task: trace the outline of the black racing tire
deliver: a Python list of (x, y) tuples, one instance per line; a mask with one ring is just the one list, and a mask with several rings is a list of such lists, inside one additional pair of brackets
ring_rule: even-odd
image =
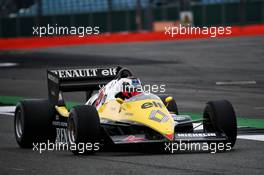
[[(99, 150), (100, 134), (100, 122), (98, 113), (95, 107), (90, 105), (83, 105), (81, 106), (76, 106), (71, 109), (70, 114), (68, 121), (68, 132), (67, 132), (70, 145), (75, 145), (77, 149), (71, 149), (71, 150), (75, 155), (86, 154), (91, 154)], [(82, 144), (85, 145), (89, 145), (89, 149), (82, 150), (84, 149), (82, 148), (78, 149), (80, 148), (77, 146)]]
[(31, 148), (33, 147), (33, 143), (46, 143), (49, 139), (49, 142), (55, 142), (56, 136), (56, 129), (52, 124), (52, 120), (55, 113), (55, 111), (51, 104), (50, 104), (49, 100), (23, 100), (18, 103), (16, 107), (14, 121), (14, 127), (15, 137), (18, 144), (21, 148)]
[[(167, 108), (169, 112), (172, 112), (176, 114), (177, 116), (179, 114), (177, 105), (175, 100), (173, 97), (173, 100), (168, 104)], [(165, 100), (168, 96), (169, 98), (169, 95), (159, 95), (160, 98), (166, 107), (166, 103)]]
[(203, 125), (205, 132), (217, 132), (224, 133), (227, 137), (227, 142), (225, 143), (230, 143), (231, 148), (235, 145), (237, 137), (237, 124), (236, 115), (234, 109), (232, 105), (229, 101), (225, 100), (221, 100), (219, 101), (211, 101), (207, 103), (204, 112), (203, 116), (205, 120), (204, 119)]

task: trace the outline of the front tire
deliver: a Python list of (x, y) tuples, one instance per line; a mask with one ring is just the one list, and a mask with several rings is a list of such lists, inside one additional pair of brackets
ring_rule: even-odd
[[(82, 154), (89, 154), (93, 153), (98, 150), (99, 150), (100, 132), (100, 122), (98, 113), (95, 107), (93, 106), (88, 105), (85, 105), (81, 106), (76, 106), (71, 109), (70, 116), (68, 120), (68, 136), (71, 147), (72, 145), (76, 145), (76, 149), (72, 149), (71, 151), (75, 154), (77, 155)], [(80, 150), (79, 146), (80, 144), (84, 145), (88, 145), (88, 146), (90, 150), (81, 148)]]
[(46, 142), (49, 140), (50, 142), (54, 142), (56, 137), (56, 132), (55, 127), (52, 126), (52, 119), (55, 112), (48, 100), (23, 100), (17, 104), (16, 111), (15, 109), (14, 125), (15, 137), (18, 144), (21, 148), (31, 148), (33, 147), (33, 143), (41, 143)]
[(203, 116), (205, 120), (204, 119), (203, 127), (204, 125), (204, 130), (208, 132), (217, 132), (224, 133), (227, 137), (227, 143), (229, 143), (232, 148), (235, 144), (237, 136), (237, 122), (235, 112), (230, 102), (226, 100), (222, 100), (220, 101), (212, 101), (208, 102), (205, 108)]

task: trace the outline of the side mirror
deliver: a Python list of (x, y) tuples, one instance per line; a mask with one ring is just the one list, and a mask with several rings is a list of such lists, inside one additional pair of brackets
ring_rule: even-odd
[(116, 100), (119, 104), (123, 104), (124, 102), (124, 100), (120, 98), (116, 98)]
[(165, 102), (168, 103), (172, 101), (173, 99), (173, 97), (169, 96), (167, 98), (166, 96)]
[(65, 117), (69, 117), (69, 112), (65, 106), (55, 106), (56, 111), (62, 116)]

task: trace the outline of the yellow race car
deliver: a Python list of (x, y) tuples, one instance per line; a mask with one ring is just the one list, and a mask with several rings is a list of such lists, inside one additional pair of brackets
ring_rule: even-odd
[[(236, 142), (237, 132), (237, 128), (235, 112), (231, 104), (225, 100), (208, 102), (204, 111), (204, 118), (200, 120), (192, 120), (190, 116), (179, 114), (176, 102), (172, 96), (164, 95), (156, 95), (152, 93), (143, 91), (141, 81), (133, 75), (130, 70), (120, 67), (113, 67), (109, 68), (82, 68), (47, 70), (49, 100), (24, 100), (18, 103), (15, 113), (14, 124), (16, 140), (20, 147), (27, 148), (43, 142), (62, 143), (70, 145), (71, 151), (76, 154), (85, 153), (91, 153), (99, 150), (103, 147), (112, 147), (116, 145), (140, 145), (161, 144), (171, 142), (204, 142), (208, 143), (215, 142), (228, 143), (232, 148)], [(85, 104), (72, 107), (69, 111), (66, 107), (63, 96), (63, 92), (71, 92), (74, 91), (86, 91), (87, 100)], [(194, 127), (193, 123), (199, 123), (204, 126), (202, 130), (196, 130), (197, 124)], [(80, 151), (79, 144), (85, 144), (87, 149)]]

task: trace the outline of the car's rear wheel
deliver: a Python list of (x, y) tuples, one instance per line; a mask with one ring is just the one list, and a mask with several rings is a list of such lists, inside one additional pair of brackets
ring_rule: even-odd
[[(70, 116), (68, 120), (68, 133), (67, 131), (69, 141), (72, 149), (70, 150), (75, 154), (89, 154), (93, 153), (99, 149), (100, 133), (100, 122), (98, 113), (95, 107), (93, 106), (88, 105), (85, 105), (81, 106), (76, 106), (71, 109)], [(79, 145), (84, 145), (85, 149)], [(75, 145), (74, 147), (71, 146)]]
[(23, 100), (17, 104), (16, 111), (15, 109), (14, 125), (15, 137), (17, 142), (21, 148), (31, 148), (33, 147), (33, 143), (39, 143), (46, 142), (49, 140), (50, 142), (54, 142), (56, 137), (56, 132), (55, 127), (52, 126), (52, 119), (54, 114), (54, 110), (50, 104), (48, 100)]
[(204, 120), (203, 124), (205, 132), (219, 132), (224, 133), (227, 137), (227, 143), (229, 143), (232, 148), (235, 144), (237, 136), (237, 122), (235, 112), (230, 102), (226, 100), (221, 100), (219, 101), (212, 101), (208, 102), (205, 108), (203, 116), (205, 120)]

